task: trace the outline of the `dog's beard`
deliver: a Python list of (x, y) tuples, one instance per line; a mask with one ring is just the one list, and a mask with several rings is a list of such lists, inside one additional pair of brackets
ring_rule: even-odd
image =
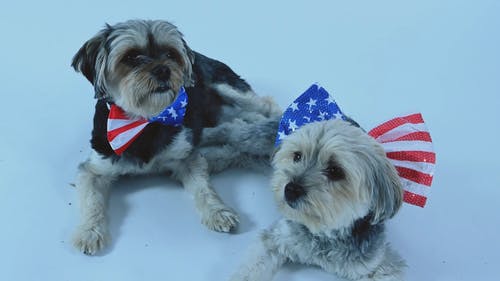
[(136, 116), (148, 118), (158, 114), (175, 100), (181, 86), (193, 86), (192, 73), (192, 65), (194, 61), (194, 54), (183, 39), (181, 34), (174, 25), (163, 21), (137, 21), (133, 20), (107, 27), (85, 43), (75, 56), (72, 65), (84, 74), (94, 86), (96, 98), (105, 98), (123, 108), (131, 117)]
[[(173, 102), (177, 98), (179, 90), (184, 84), (183, 70), (178, 67), (170, 65), (170, 77), (168, 81), (160, 82), (151, 75), (149, 69), (130, 70), (122, 79), (116, 78), (119, 81), (108, 86), (108, 93), (117, 105), (124, 109), (128, 113), (146, 118), (152, 117), (158, 114)], [(123, 73), (128, 70), (123, 71), (118, 71), (118, 73)]]

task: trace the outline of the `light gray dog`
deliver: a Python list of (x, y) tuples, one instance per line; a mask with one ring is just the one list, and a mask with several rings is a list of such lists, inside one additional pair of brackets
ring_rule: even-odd
[[(252, 252), (231, 280), (263, 281), (270, 280), (282, 264), (289, 262), (319, 266), (325, 270), (351, 280), (402, 280), (405, 264), (401, 257), (391, 249), (385, 240), (384, 222), (397, 212), (402, 202), (402, 189), (400, 180), (394, 167), (388, 160), (382, 147), (351, 120), (331, 120), (310, 123), (299, 128), (283, 140), (275, 150), (273, 145), (280, 117), (272, 117), (265, 120), (251, 123), (236, 120), (205, 132), (205, 140), (212, 145), (223, 139), (227, 143), (218, 150), (206, 150), (205, 155), (209, 163), (214, 163), (218, 170), (230, 165), (250, 166), (255, 159), (271, 159), (273, 173), (271, 183), (279, 209), (284, 217), (262, 233)], [(251, 103), (250, 99), (234, 95), (225, 97), (236, 103)]]

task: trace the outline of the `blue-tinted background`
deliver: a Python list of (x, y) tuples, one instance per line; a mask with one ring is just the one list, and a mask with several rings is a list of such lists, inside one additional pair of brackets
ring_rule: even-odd
[[(71, 247), (70, 238), (78, 219), (78, 205), (73, 183), (77, 165), (89, 155), (89, 138), (94, 103), (92, 86), (70, 68), (71, 59), (81, 45), (107, 23), (113, 24), (130, 18), (167, 19), (177, 24), (193, 49), (225, 62), (246, 79), (260, 95), (272, 95), (283, 108), (314, 82), (319, 82), (334, 95), (344, 111), (368, 129), (393, 116), (416, 111), (422, 112), (433, 137), (437, 154), (437, 171), (428, 204), (423, 210), (406, 204), (388, 226), (388, 238), (409, 264), (406, 280), (498, 280), (498, 262), (500, 258), (500, 148), (500, 1), (300, 1), (225, 1), (89, 1), (6, 1), (0, 9), (0, 96), (0, 223), (0, 280), (225, 280), (241, 261), (241, 257), (260, 230), (279, 217), (273, 203), (267, 176), (249, 171), (229, 171), (215, 177), (212, 182), (223, 199), (241, 214), (242, 224), (237, 234), (221, 234), (208, 231), (200, 224), (191, 199), (177, 183), (163, 177), (128, 179), (119, 182), (109, 204), (113, 244), (98, 257), (86, 257)], [(278, 273), (276, 280), (332, 280), (331, 276), (315, 268), (288, 265)]]

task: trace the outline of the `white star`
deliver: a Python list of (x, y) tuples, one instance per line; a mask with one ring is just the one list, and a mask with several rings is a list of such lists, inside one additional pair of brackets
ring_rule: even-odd
[(293, 102), (290, 106), (290, 107), (292, 110), (293, 113), (295, 111), (300, 109), (298, 109), (298, 104), (297, 102)]
[(334, 118), (337, 119), (342, 119), (343, 116), (340, 112), (339, 110), (338, 112), (334, 114)]
[(309, 106), (309, 110), (312, 111), (312, 107), (315, 106), (316, 106), (316, 102), (317, 100), (310, 98), (309, 102), (305, 103)]
[(296, 121), (291, 121), (290, 119), (289, 124), (289, 129), (293, 131), (294, 131), (299, 127), (296, 125)]
[(188, 101), (185, 100), (181, 101), (181, 106), (182, 108), (186, 107), (187, 103), (187, 102)]
[(311, 118), (307, 116), (303, 116), (304, 119), (308, 122), (310, 122)]
[(319, 115), (318, 117), (320, 120), (321, 121), (325, 120), (328, 114), (328, 112), (325, 112), (319, 111)]
[(175, 110), (175, 109), (172, 108), (168, 108), (168, 112), (172, 117), (172, 118), (176, 119), (178, 116)]
[(328, 104), (332, 103), (335, 104), (336, 103), (332, 95), (328, 95), (328, 96), (326, 100), (328, 103)]
[(278, 134), (278, 139), (281, 140), (285, 138), (286, 136), (286, 135), (283, 131), (279, 131)]

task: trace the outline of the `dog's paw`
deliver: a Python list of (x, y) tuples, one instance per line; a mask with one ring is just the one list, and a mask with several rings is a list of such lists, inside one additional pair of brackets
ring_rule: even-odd
[(222, 232), (229, 232), (237, 226), (239, 222), (239, 218), (237, 214), (232, 210), (226, 207), (221, 208), (215, 208), (203, 214), (202, 219), (202, 223), (207, 226), (211, 230)]
[(87, 255), (94, 255), (105, 247), (109, 241), (109, 236), (106, 230), (101, 227), (80, 227), (76, 232), (73, 238), (73, 245), (83, 253)]

